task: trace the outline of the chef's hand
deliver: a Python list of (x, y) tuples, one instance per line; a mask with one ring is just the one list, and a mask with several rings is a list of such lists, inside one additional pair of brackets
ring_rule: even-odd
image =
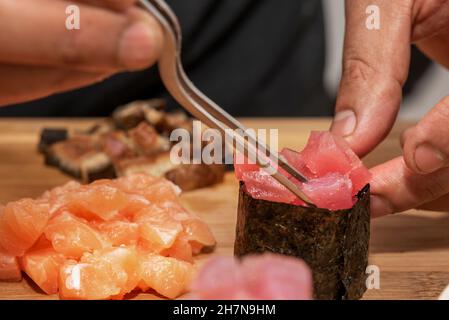
[[(410, 0), (392, 1), (370, 0), (346, 0), (346, 32), (344, 50), (343, 75), (336, 107), (336, 114), (331, 130), (335, 133), (346, 137), (352, 148), (362, 157), (384, 139), (391, 129), (396, 117), (402, 97), (402, 87), (407, 78), (410, 58), (410, 44), (414, 42), (422, 52), (442, 65), (449, 67), (449, 1), (433, 0)], [(374, 217), (419, 207), (431, 210), (449, 211), (449, 100), (447, 96), (439, 103), (413, 128), (405, 132), (402, 139), (403, 156), (374, 168), (372, 184), (372, 213)], [(366, 9), (369, 5), (377, 5), (380, 9), (380, 30), (370, 30), (364, 25), (367, 17)]]
[[(97, 82), (115, 73), (125, 71), (143, 69), (153, 64), (158, 57), (163, 43), (162, 31), (154, 18), (134, 6), (135, 0), (83, 0), (67, 2), (63, 0), (0, 0), (0, 106), (29, 100), (83, 86)], [(70, 30), (66, 29), (66, 7), (74, 3), (80, 8), (80, 30)]]

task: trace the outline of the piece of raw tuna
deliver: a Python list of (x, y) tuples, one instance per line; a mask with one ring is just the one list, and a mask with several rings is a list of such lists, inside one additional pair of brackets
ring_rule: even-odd
[[(291, 181), (298, 185), (317, 207), (334, 210), (351, 208), (355, 202), (357, 193), (369, 182), (371, 175), (369, 171), (344, 140), (333, 135), (329, 132), (312, 132), (308, 142), (303, 151), (299, 152), (289, 149), (283, 149), (280, 153), (287, 161), (292, 166), (310, 180), (305, 185), (289, 175)], [(303, 205), (304, 203), (267, 173), (256, 166), (236, 161), (235, 168), (236, 177), (245, 184), (245, 189), (253, 198), (276, 202)], [(241, 156), (235, 158), (241, 160)]]
[(192, 284), (192, 297), (199, 299), (222, 300), (309, 300), (312, 296), (312, 278), (310, 270), (302, 260), (295, 258), (286, 256), (271, 254), (265, 254), (245, 257), (241, 262), (231, 257), (219, 257), (213, 258), (206, 263), (200, 271), (198, 276)]
[(300, 154), (300, 158), (306, 163), (307, 168), (317, 177), (322, 177), (327, 174), (332, 173), (340, 173), (347, 176), (351, 179), (353, 186), (353, 195), (357, 194), (371, 179), (371, 175), (369, 171), (363, 164), (359, 158), (342, 138), (334, 135), (329, 132), (321, 132), (313, 131), (305, 148)]

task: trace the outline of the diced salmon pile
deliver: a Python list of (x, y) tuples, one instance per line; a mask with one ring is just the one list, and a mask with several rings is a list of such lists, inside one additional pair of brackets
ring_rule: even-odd
[[(333, 135), (329, 132), (312, 132), (305, 148), (299, 152), (289, 149), (283, 149), (280, 153), (288, 163), (304, 176), (309, 179), (308, 183), (301, 183), (284, 171), (283, 172), (293, 182), (307, 195), (316, 206), (332, 210), (347, 209), (354, 205), (358, 192), (371, 180), (371, 174), (358, 157), (350, 148), (348, 144), (341, 138)], [(236, 154), (234, 167), (237, 179), (244, 182), (246, 190), (253, 198), (298, 205), (304, 205), (304, 202), (299, 199), (270, 175), (248, 160), (241, 154)]]
[(216, 257), (209, 260), (200, 271), (197, 278), (192, 282), (191, 298), (206, 300), (308, 300), (312, 299), (313, 287), (311, 271), (304, 261), (293, 257), (268, 253), (261, 255), (246, 256), (240, 261), (232, 257)]
[(9, 203), (0, 209), (0, 281), (16, 281), (21, 279), (21, 271), (25, 272), (46, 294), (58, 293), (62, 299), (120, 299), (133, 290), (152, 290), (167, 298), (175, 298), (185, 292), (195, 272), (193, 256), (200, 253), (204, 247), (215, 247), (215, 239), (205, 222), (183, 208), (178, 199), (179, 189), (167, 180), (146, 175), (137, 175), (115, 180), (101, 180), (85, 186), (72, 182), (47, 192), (38, 199), (25, 199)]

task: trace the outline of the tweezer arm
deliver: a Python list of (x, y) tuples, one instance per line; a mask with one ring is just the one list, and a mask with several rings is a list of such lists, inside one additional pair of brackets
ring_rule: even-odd
[(158, 21), (164, 30), (165, 34), (165, 40), (164, 47), (159, 60), (159, 67), (160, 75), (165, 86), (175, 100), (195, 117), (203, 122), (211, 128), (218, 129), (223, 135), (228, 136), (233, 140), (240, 149), (245, 151), (249, 155), (253, 155), (258, 165), (271, 174), (277, 181), (283, 185), (309, 205), (313, 205), (309, 198), (291, 181), (277, 170), (267, 159), (259, 159), (257, 145), (261, 149), (268, 153), (268, 157), (275, 161), (282, 168), (298, 180), (303, 182), (307, 182), (306, 178), (283, 159), (274, 154), (266, 145), (255, 139), (255, 137), (248, 135), (243, 138), (235, 131), (238, 129), (242, 132), (247, 132), (247, 129), (238, 121), (208, 98), (199, 90), (195, 86), (189, 79), (184, 70), (180, 59), (182, 43), (181, 29), (176, 16), (166, 3), (162, 0), (140, 0), (140, 4), (152, 14)]

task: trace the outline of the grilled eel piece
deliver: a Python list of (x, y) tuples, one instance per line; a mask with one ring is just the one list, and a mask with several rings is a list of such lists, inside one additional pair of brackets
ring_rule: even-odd
[(46, 164), (58, 167), (62, 171), (87, 183), (102, 178), (113, 178), (139, 172), (144, 172), (156, 176), (164, 176), (185, 190), (191, 190), (208, 186), (221, 182), (224, 175), (224, 166), (218, 165), (193, 164), (189, 165), (174, 165), (170, 160), (169, 154), (171, 145), (168, 137), (174, 129), (183, 128), (192, 132), (192, 120), (182, 112), (164, 112), (165, 101), (160, 99), (155, 99), (146, 101), (137, 101), (118, 108), (113, 114), (111, 118), (100, 122), (85, 132), (74, 132), (63, 129), (43, 129), (38, 150), (45, 155)]
[(59, 167), (62, 171), (83, 181), (92, 181), (104, 178), (115, 178), (115, 171), (111, 160), (106, 153), (100, 151), (96, 148), (92, 138), (88, 136), (76, 136), (65, 141), (57, 142), (46, 148), (44, 152), (45, 156), (45, 164)]
[(225, 170), (225, 166), (221, 165), (193, 164), (183, 164), (175, 165), (170, 160), (170, 152), (165, 153), (129, 159), (123, 159), (115, 163), (116, 172), (118, 176), (125, 176), (137, 173), (144, 173), (156, 176), (163, 176), (178, 186), (184, 191), (194, 190), (210, 186), (222, 182), (224, 178)]

